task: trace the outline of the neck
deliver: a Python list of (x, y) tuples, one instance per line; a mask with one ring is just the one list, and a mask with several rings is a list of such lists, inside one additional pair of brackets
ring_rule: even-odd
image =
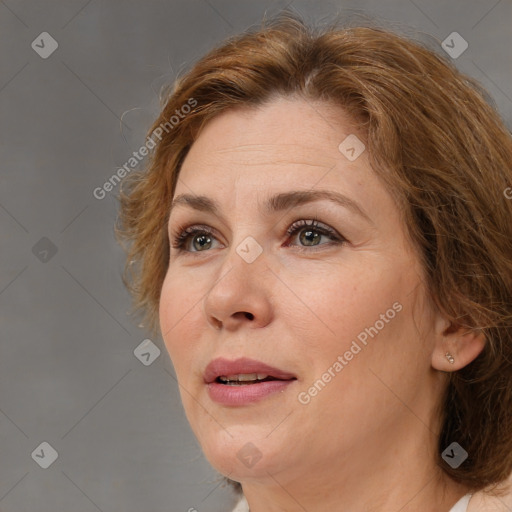
[[(275, 478), (266, 485), (243, 485), (244, 494), (248, 502), (251, 512), (324, 512), (328, 510), (335, 512), (389, 512), (390, 510), (404, 512), (448, 512), (459, 499), (467, 493), (467, 489), (442, 477), (429, 476), (419, 483), (416, 479), (403, 478), (385, 486), (378, 486), (376, 482), (364, 479), (360, 482), (355, 479), (348, 479), (344, 485), (329, 485), (325, 481), (320, 483), (306, 477), (299, 482), (289, 482), (285, 485)], [(382, 481), (381, 477), (375, 480)]]
[(370, 443), (341, 457), (335, 453), (328, 459), (314, 460), (300, 468), (287, 468), (281, 471), (270, 468), (265, 477), (260, 474), (258, 479), (249, 479), (241, 483), (251, 512), (324, 512), (328, 510), (335, 512), (387, 512), (391, 511), (410, 512), (448, 512), (457, 501), (467, 493), (467, 489), (449, 478), (436, 463), (435, 444), (436, 438), (429, 429), (423, 429), (423, 436), (410, 435), (410, 425), (404, 425), (387, 438), (387, 443)]

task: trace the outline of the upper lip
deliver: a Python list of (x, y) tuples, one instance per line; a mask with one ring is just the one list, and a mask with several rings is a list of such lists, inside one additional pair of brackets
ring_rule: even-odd
[(222, 358), (218, 358), (211, 361), (207, 366), (204, 373), (204, 379), (205, 383), (210, 383), (215, 381), (219, 376), (223, 376), (256, 373), (265, 374), (280, 380), (288, 380), (297, 378), (292, 374), (259, 361), (243, 357), (235, 360), (230, 360)]

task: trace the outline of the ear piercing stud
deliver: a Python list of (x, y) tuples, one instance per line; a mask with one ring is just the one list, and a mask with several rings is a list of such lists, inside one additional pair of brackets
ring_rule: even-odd
[(448, 351), (445, 355), (448, 360), (450, 364), (454, 364), (454, 360), (455, 361), (453, 356), (452, 356)]

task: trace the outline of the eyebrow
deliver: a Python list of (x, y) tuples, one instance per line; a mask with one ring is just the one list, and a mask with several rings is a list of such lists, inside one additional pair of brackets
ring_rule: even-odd
[[(355, 201), (343, 194), (327, 190), (309, 190), (307, 191), (294, 191), (279, 193), (267, 199), (263, 206), (263, 210), (266, 214), (270, 214), (293, 208), (300, 205), (322, 200), (327, 200), (341, 206), (346, 208), (367, 221), (373, 225), (373, 222), (361, 206)], [(176, 206), (182, 205), (200, 211), (216, 215), (220, 212), (219, 204), (214, 200), (204, 195), (184, 194), (180, 194), (173, 199), (170, 209), (169, 216)]]

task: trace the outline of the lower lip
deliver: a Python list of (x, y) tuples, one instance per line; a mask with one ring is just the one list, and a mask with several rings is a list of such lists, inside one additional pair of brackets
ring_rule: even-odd
[(270, 395), (280, 391), (283, 392), (294, 380), (275, 380), (252, 384), (238, 385), (229, 385), (221, 384), (215, 381), (207, 385), (210, 398), (214, 401), (224, 405), (232, 405), (234, 406), (243, 405), (258, 401)]

